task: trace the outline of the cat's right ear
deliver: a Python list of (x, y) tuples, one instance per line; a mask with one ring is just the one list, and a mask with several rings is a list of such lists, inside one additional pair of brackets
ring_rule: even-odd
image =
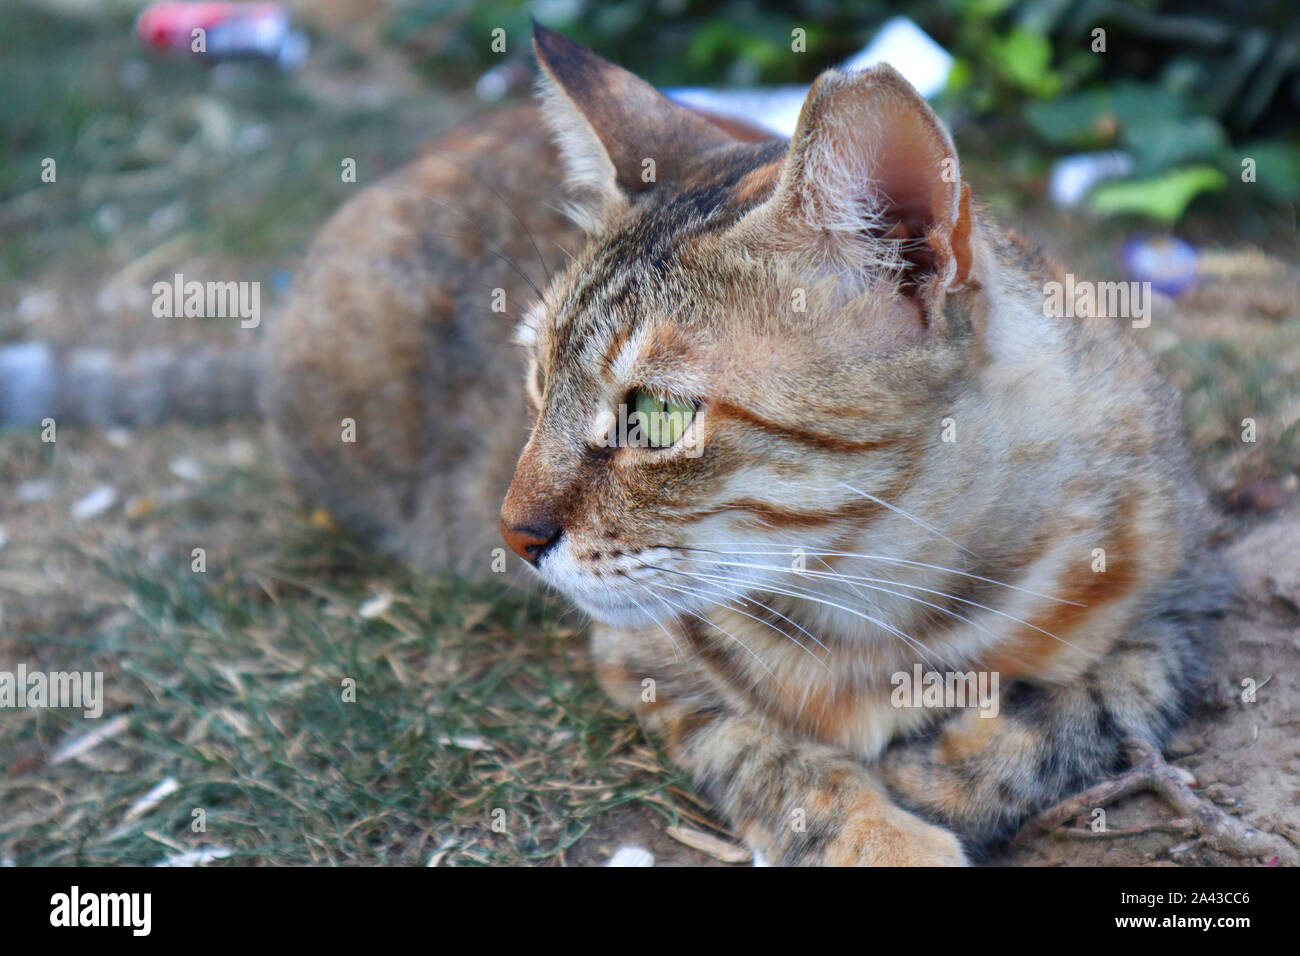
[(701, 151), (737, 141), (717, 125), (667, 98), (650, 84), (560, 34), (534, 23), (534, 47), (542, 72), (540, 85), (543, 113), (565, 161), (569, 186), (577, 200), (570, 213), (589, 231), (626, 208), (631, 197), (673, 177), (681, 164)]
[(972, 224), (969, 189), (962, 181), (956, 150), (949, 133), (923, 97), (893, 68), (883, 64), (852, 74), (829, 70), (811, 88), (771, 200), (754, 214), (754, 222), (785, 245), (794, 246), (850, 269), (895, 261), (900, 254), (915, 278), (925, 278), (922, 297), (937, 295), (973, 279)]

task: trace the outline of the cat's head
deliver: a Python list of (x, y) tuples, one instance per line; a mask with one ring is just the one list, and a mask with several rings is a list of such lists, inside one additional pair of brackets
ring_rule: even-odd
[(529, 313), (519, 333), (533, 356), (526, 386), (536, 420), (501, 513), (506, 541), (551, 583), (596, 617), (612, 623), (640, 624), (760, 589), (804, 549), (854, 549), (914, 478), (924, 450), (938, 440), (945, 403), (971, 360), (971, 324), (978, 321), (980, 262), (969, 203), (950, 136), (918, 93), (886, 65), (856, 74), (827, 72), (811, 88), (792, 141), (752, 136), (742, 124), (719, 124), (673, 102), (639, 79), (553, 32), (538, 27), (534, 42), (543, 70), (544, 109), (565, 159), (577, 215), (589, 239)]

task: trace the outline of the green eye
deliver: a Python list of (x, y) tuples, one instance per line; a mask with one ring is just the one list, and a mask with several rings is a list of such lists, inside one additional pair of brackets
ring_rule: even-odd
[(695, 413), (695, 405), (656, 396), (646, 391), (638, 389), (633, 391), (630, 397), (633, 413), (633, 423), (638, 426), (647, 444), (653, 448), (666, 448), (672, 446), (685, 432)]

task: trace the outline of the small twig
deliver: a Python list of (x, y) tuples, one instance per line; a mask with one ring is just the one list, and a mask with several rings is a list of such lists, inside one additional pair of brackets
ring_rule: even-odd
[[(1132, 763), (1131, 769), (1084, 791), (1035, 816), (1018, 833), (1012, 843), (1021, 845), (1042, 834), (1054, 831), (1093, 808), (1106, 805), (1122, 797), (1141, 791), (1153, 791), (1180, 813), (1181, 817), (1162, 826), (1171, 830), (1179, 825), (1179, 832), (1194, 833), (1209, 847), (1239, 858), (1275, 858), (1283, 865), (1300, 865), (1300, 853), (1294, 845), (1281, 837), (1252, 828), (1197, 795), (1191, 788), (1188, 772), (1167, 764), (1159, 751), (1145, 741), (1131, 739), (1124, 742)], [(1154, 826), (1096, 833), (1078, 830), (1061, 831), (1071, 836), (1127, 836), (1159, 827)]]
[(1160, 821), (1128, 827), (1110, 827), (1096, 832), (1089, 826), (1072, 827), (1064, 826), (1053, 832), (1063, 836), (1076, 839), (1103, 839), (1132, 837), (1154, 832), (1169, 833), (1185, 837), (1195, 835), (1197, 831), (1195, 824), (1188, 819), (1179, 818), (1169, 821)]

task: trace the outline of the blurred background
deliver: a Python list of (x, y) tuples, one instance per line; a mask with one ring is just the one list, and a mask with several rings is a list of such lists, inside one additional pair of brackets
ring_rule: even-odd
[[(473, 113), (530, 95), (530, 15), (663, 87), (746, 92), (795, 88), (862, 53), (902, 16), (940, 75), (931, 99), (954, 130), (968, 180), (996, 215), (1083, 275), (1154, 280), (1167, 294), (1143, 343), (1184, 391), (1191, 442), (1220, 512), (1224, 543), (1294, 512), (1300, 462), (1300, 362), (1296, 214), (1300, 184), (1300, 19), (1293, 0), (1173, 3), (1156, 0), (798, 0), (772, 5), (738, 0), (537, 0), (533, 3), (430, 0), (300, 0), (279, 5), (288, 19), (266, 42), (199, 57), (143, 36), (142, 3), (129, 0), (7, 0), (0, 24), (0, 346), (33, 340), (127, 351), (153, 346), (255, 348), (259, 332), (232, 322), (157, 320), (150, 312), (152, 282), (179, 272), (261, 281), (263, 312), (274, 313), (317, 226), (358, 187), (339, 178), (340, 158), (355, 158), (361, 186), (404, 162), (421, 143)], [(204, 425), (176, 422), (140, 429), (63, 429), (53, 444), (31, 429), (0, 430), (0, 670), (14, 665), (104, 670), (109, 701), (97, 731), (71, 711), (0, 711), (0, 862), (41, 863), (227, 859), (237, 862), (601, 862), (614, 844), (637, 838), (666, 861), (713, 862), (663, 830), (722, 833), (695, 797), (628, 724), (606, 709), (589, 676), (576, 618), (535, 595), (506, 600), (450, 582), (427, 582), (360, 550), (274, 472), (255, 420)], [(504, 835), (483, 825), (493, 807), (507, 807), (517, 823)], [(339, 704), (341, 675), (365, 687), (356, 704)], [(189, 555), (200, 543), (210, 570), (192, 574)], [(1241, 442), (1247, 416), (1267, 440)], [(208, 830), (193, 830), (193, 809), (204, 808)]]

